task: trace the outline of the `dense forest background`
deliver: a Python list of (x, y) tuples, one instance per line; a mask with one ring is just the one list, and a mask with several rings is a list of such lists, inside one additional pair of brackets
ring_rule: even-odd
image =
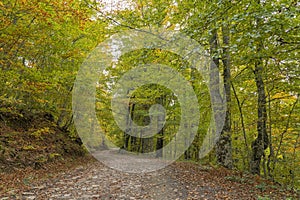
[[(300, 88), (300, 51), (300, 3), (295, 0), (269, 0), (179, 1), (175, 0), (127, 1), (112, 5), (101, 1), (79, 0), (1, 0), (0, 5), (0, 119), (1, 123), (0, 160), (5, 164), (20, 151), (31, 151), (48, 152), (40, 146), (35, 146), (30, 143), (14, 143), (12, 138), (21, 137), (13, 131), (3, 128), (5, 125), (18, 126), (24, 122), (23, 128), (35, 117), (47, 119), (52, 122), (44, 126), (28, 127), (24, 134), (38, 138), (42, 135), (51, 135), (55, 131), (59, 131), (71, 138), (74, 143), (80, 143), (73, 123), (72, 104), (73, 85), (78, 71), (82, 63), (91, 51), (100, 43), (114, 34), (127, 30), (137, 30), (143, 27), (163, 27), (167, 30), (178, 30), (195, 40), (209, 53), (221, 73), (224, 84), (227, 104), (225, 124), (215, 149), (203, 158), (199, 159), (199, 151), (210, 123), (211, 111), (209, 92), (200, 74), (178, 55), (157, 49), (143, 49), (122, 55), (119, 60), (112, 64), (99, 78), (95, 105), (99, 121), (109, 140), (119, 146), (133, 152), (149, 152), (161, 148), (171, 140), (178, 129), (180, 121), (180, 105), (176, 96), (167, 88), (152, 83), (129, 93), (130, 99), (130, 116), (138, 125), (147, 125), (150, 119), (148, 111), (151, 105), (158, 103), (165, 106), (167, 118), (164, 128), (153, 137), (143, 139), (131, 136), (119, 129), (113, 118), (111, 110), (112, 88), (123, 74), (141, 64), (158, 63), (170, 66), (182, 74), (191, 84), (198, 98), (201, 116), (201, 122), (192, 145), (180, 158), (202, 163), (218, 164), (228, 168), (260, 175), (280, 183), (288, 188), (300, 188), (300, 182), (300, 106), (299, 102)], [(95, 149), (99, 148), (98, 144), (106, 145), (102, 137), (95, 138), (84, 144)], [(62, 153), (51, 151), (48, 158), (59, 157)], [(48, 159), (39, 157), (39, 163)]]

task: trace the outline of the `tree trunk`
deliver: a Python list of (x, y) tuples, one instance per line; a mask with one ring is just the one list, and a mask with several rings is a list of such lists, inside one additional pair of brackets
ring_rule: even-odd
[[(268, 147), (269, 143), (266, 124), (267, 124), (267, 109), (265, 87), (263, 79), (263, 62), (262, 58), (260, 58), (255, 61), (254, 69), (255, 81), (257, 89), (257, 96), (258, 94), (257, 103), (257, 110), (258, 114), (257, 127), (257, 138), (253, 141), (251, 145), (252, 149), (252, 154), (250, 164), (250, 170), (252, 174), (256, 174), (260, 175), (260, 166), (261, 160), (264, 155), (264, 150)], [(257, 18), (255, 27), (258, 33), (263, 22), (262, 19)], [(257, 48), (257, 54), (258, 56), (261, 52), (262, 47), (263, 49), (263, 42), (260, 37)], [(261, 2), (262, 1), (258, 0), (257, 1), (258, 6), (261, 6)]]
[(129, 148), (129, 141), (131, 136), (128, 134), (131, 130), (131, 122), (130, 117), (133, 121), (134, 114), (135, 104), (133, 103), (134, 104), (129, 104), (128, 110), (129, 112), (128, 111), (128, 116), (126, 116), (126, 122), (128, 126), (127, 130), (124, 131), (124, 141), (123, 148), (127, 150), (131, 150)]
[[(236, 99), (239, 112), (239, 113), (241, 124), (243, 135), (245, 145), (245, 149), (244, 149), (246, 156), (246, 158), (245, 159), (243, 155), (243, 160), (244, 166), (248, 171), (249, 169), (250, 154), (249, 151), (250, 151), (247, 138), (246, 130), (245, 126), (244, 117), (242, 106), (244, 101), (240, 102), (240, 101), (237, 94), (234, 86), (232, 82), (231, 81), (231, 85), (233, 90), (234, 95)], [(246, 164), (247, 162), (247, 166)]]
[(250, 169), (252, 174), (260, 174), (260, 165), (261, 159), (264, 155), (264, 150), (268, 147), (269, 143), (266, 125), (267, 118), (266, 105), (266, 101), (265, 88), (263, 78), (263, 70), (262, 61), (257, 61), (255, 64), (254, 75), (255, 73), (255, 79), (257, 90), (258, 100), (257, 98), (258, 109), (257, 107), (258, 114), (257, 129), (257, 133), (258, 133), (257, 137), (252, 143), (252, 155), (250, 165)]
[[(140, 151), (138, 152), (143, 153), (148, 153), (153, 151), (153, 137), (148, 138), (144, 138), (142, 137), (144, 133), (142, 129), (141, 133), (140, 142)], [(150, 124), (151, 120), (150, 121), (150, 117), (146, 116), (146, 118), (144, 115), (143, 120), (143, 126), (145, 126), (149, 124)], [(148, 110), (149, 110), (150, 104), (149, 106), (148, 104), (143, 106), (143, 109)]]
[[(217, 162), (221, 165), (227, 168), (232, 168), (232, 157), (231, 136), (231, 132), (230, 109), (231, 98), (230, 83), (230, 58), (228, 50), (229, 40), (229, 33), (227, 29), (223, 27), (223, 40), (226, 47), (223, 49), (224, 55), (222, 59), (224, 67), (224, 81), (226, 100), (227, 106), (224, 126), (223, 126), (220, 137), (216, 145), (216, 152)], [(218, 40), (217, 30), (215, 29), (213, 33), (212, 37), (210, 41), (210, 51), (213, 58), (213, 62), (211, 66), (211, 70), (210, 74), (211, 78), (210, 83), (212, 89), (217, 91), (219, 86), (219, 81), (218, 76), (218, 72), (215, 68), (219, 69), (219, 59), (217, 54), (219, 45)], [(218, 123), (217, 119), (214, 120)], [(220, 95), (220, 92), (217, 93)]]
[[(156, 152), (156, 157), (158, 158), (163, 156), (163, 148), (162, 150), (164, 142), (163, 138), (164, 134), (164, 126), (163, 129), (162, 127), (158, 133), (158, 136), (156, 146), (157, 154)], [(164, 116), (161, 116), (161, 115), (157, 118), (158, 122), (157, 123), (158, 127), (161, 127), (161, 123), (165, 122), (164, 121)], [(164, 105), (164, 98), (162, 95), (161, 97), (159, 97), (157, 102), (159, 103), (157, 104)]]

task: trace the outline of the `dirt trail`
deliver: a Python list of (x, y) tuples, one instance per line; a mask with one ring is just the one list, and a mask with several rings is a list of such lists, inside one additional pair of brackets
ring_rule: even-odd
[[(122, 200), (145, 199), (161, 200), (178, 199), (185, 199), (186, 192), (179, 192), (176, 180), (168, 175), (172, 173), (172, 168), (166, 168), (161, 170), (148, 173), (131, 173), (119, 171), (108, 167), (99, 162), (95, 162), (85, 167), (79, 167), (72, 171), (60, 174), (60, 176), (54, 179), (39, 183), (38, 185), (33, 186), (30, 190), (22, 192), (18, 198), (27, 199), (108, 199), (118, 199)], [(133, 155), (124, 154), (120, 154), (116, 151), (102, 151), (99, 157), (118, 164), (127, 170), (129, 165), (133, 159)], [(149, 165), (159, 165), (159, 161), (155, 159), (142, 159), (140, 162)], [(134, 170), (138, 170), (142, 166), (136, 165)]]
[[(239, 182), (233, 182), (225, 178), (233, 175), (229, 175), (224, 171), (219, 171), (198, 165), (187, 163), (175, 163), (163, 169), (149, 173), (128, 173), (112, 169), (99, 162), (90, 162), (74, 169), (58, 174), (55, 178), (49, 179), (32, 184), (28, 190), (24, 191), (18, 191), (16, 196), (13, 192), (8, 192), (2, 196), (0, 194), (0, 199), (70, 199), (96, 199), (107, 200), (111, 199), (122, 200), (149, 199), (158, 200), (166, 200), (205, 199), (209, 200), (218, 199), (257, 199), (258, 196), (263, 196), (266, 194), (273, 199), (286, 199), (285, 194), (280, 193), (276, 193), (276, 190), (264, 191), (264, 193), (254, 187), (255, 183)], [(120, 155), (120, 164), (124, 163), (124, 159), (128, 163), (132, 159), (131, 155)], [(106, 152), (105, 155), (109, 158), (111, 153), (114, 154), (117, 152)]]

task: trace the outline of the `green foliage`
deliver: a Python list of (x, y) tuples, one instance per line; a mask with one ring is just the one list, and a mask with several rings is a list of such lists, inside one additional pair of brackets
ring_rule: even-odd
[[(200, 127), (193, 147), (190, 149), (196, 160), (199, 148), (206, 133), (210, 119), (210, 105), (206, 103), (209, 98), (207, 86), (204, 83), (200, 74), (191, 70), (188, 63), (182, 58), (172, 53), (164, 51), (158, 50), (141, 49), (121, 56), (117, 63), (111, 67), (107, 68), (107, 73), (101, 75), (99, 87), (97, 89), (96, 104), (96, 108), (99, 121), (108, 138), (120, 147), (124, 145), (124, 132), (118, 128), (113, 118), (111, 111), (111, 106), (110, 101), (112, 97), (112, 90), (117, 84), (118, 79), (122, 77), (123, 74), (137, 66), (143, 64), (156, 63), (169, 65), (178, 71), (192, 84), (195, 91), (198, 96), (201, 113), (201, 127)], [(156, 104), (159, 98), (163, 98), (163, 105), (166, 110), (166, 122), (164, 126), (164, 131), (163, 135), (157, 134), (149, 140), (135, 140), (135, 138), (130, 137), (129, 142), (129, 150), (136, 151), (141, 151), (140, 146), (143, 143), (152, 143), (152, 148), (155, 149), (158, 140), (162, 138), (165, 146), (167, 144), (173, 139), (179, 128), (181, 117), (181, 108), (176, 96), (172, 91), (165, 87), (153, 84), (149, 84), (140, 87), (133, 91), (129, 91), (128, 96), (130, 99), (129, 105), (135, 105), (132, 119), (136, 124), (146, 126), (149, 122), (149, 108), (154, 104)]]
[[(212, 30), (216, 29), (219, 36), (219, 48), (214, 56), (222, 59), (224, 46), (222, 35), (222, 26), (228, 27), (230, 34), (230, 43), (229, 47), (231, 62), (232, 83), (236, 91), (236, 95), (232, 95), (231, 115), (234, 164), (240, 170), (249, 170), (251, 143), (256, 137), (257, 131), (256, 125), (257, 119), (257, 93), (253, 71), (255, 63), (259, 60), (263, 62), (263, 80), (265, 84), (268, 117), (267, 123), (270, 146), (265, 152), (265, 156), (262, 164), (262, 172), (265, 176), (282, 183), (299, 187), (299, 158), (299, 105), (298, 101), (300, 89), (299, 84), (299, 75), (300, 69), (299, 62), (299, 4), (292, 0), (251, 2), (247, 0), (241, 1), (176, 1), (172, 3), (165, 1), (168, 5), (168, 14), (164, 13), (165, 3), (162, 7), (161, 14), (156, 13), (158, 5), (138, 1), (134, 11), (130, 12), (132, 17), (137, 20), (126, 21), (126, 14), (122, 15), (124, 21), (128, 22), (134, 28), (146, 24), (150, 26), (161, 24), (170, 29), (178, 29), (198, 41), (209, 51), (209, 41)], [(201, 133), (195, 142), (201, 141)], [(201, 132), (207, 130), (200, 128)], [(238, 106), (241, 106), (241, 114)], [(238, 99), (240, 105), (236, 104)], [(261, 43), (263, 48), (260, 48)]]
[[(235, 1), (171, 1), (167, 0), (133, 1), (131, 9), (114, 10), (110, 13), (102, 12), (102, 7), (94, 1), (49, 0), (2, 0), (0, 6), (0, 120), (7, 123), (7, 115), (19, 117), (30, 114), (41, 113), (52, 113), (55, 123), (72, 134), (75, 132), (72, 123), (71, 93), (77, 70), (90, 51), (111, 34), (131, 28), (163, 26), (170, 30), (179, 30), (199, 42), (207, 52), (221, 61), (226, 56), (224, 50), (228, 49), (230, 56), (232, 94), (230, 107), (232, 131), (231, 136), (233, 149), (234, 167), (243, 171), (249, 171), (251, 144), (257, 136), (257, 90), (253, 71), (258, 61), (263, 64), (262, 76), (265, 85), (267, 108), (267, 126), (270, 143), (261, 162), (263, 176), (278, 181), (287, 187), (300, 188), (299, 173), (300, 158), (299, 151), (300, 137), (299, 133), (300, 109), (299, 98), (300, 90), (299, 41), (300, 7), (298, 2), (293, 0), (263, 1), (251, 1), (247, 0)], [(120, 147), (124, 145), (124, 132), (118, 128), (111, 111), (112, 89), (123, 74), (141, 64), (158, 63), (168, 65), (175, 69), (191, 83), (199, 100), (201, 125), (191, 147), (187, 150), (191, 160), (198, 161), (198, 153), (210, 122), (211, 114), (210, 95), (200, 73), (193, 71), (183, 58), (169, 52), (158, 50), (140, 49), (121, 56), (119, 60), (107, 68), (107, 73), (100, 74), (95, 103), (98, 119), (108, 139)], [(158, 140), (163, 138), (165, 145), (172, 139), (179, 127), (181, 110), (176, 96), (166, 88), (149, 84), (129, 93), (130, 105), (136, 104), (133, 120), (141, 126), (149, 122), (149, 109), (159, 98), (164, 97), (167, 117), (163, 135), (156, 134), (149, 143), (155, 149)], [(216, 52), (210, 52), (210, 37), (215, 30), (218, 36)], [(42, 135), (52, 133), (45, 127), (29, 133), (37, 139)], [(140, 151), (139, 147), (144, 141), (131, 137), (129, 141), (130, 145), (138, 147), (133, 151)], [(88, 144), (95, 147), (105, 139), (95, 135)], [(224, 27), (228, 28), (229, 44), (224, 43)], [(212, 152), (205, 158), (210, 162), (216, 162)], [(26, 144), (23, 150), (33, 150), (35, 147)], [(233, 177), (228, 177), (228, 180), (241, 181)], [(224, 66), (220, 61), (220, 73)], [(257, 185), (263, 191), (265, 186)], [(55, 157), (60, 155), (53, 154), (49, 157)]]
[(0, 15), (1, 22), (0, 55), (0, 101), (2, 113), (17, 113), (21, 110), (33, 113), (45, 112), (52, 113), (56, 118), (60, 126), (65, 126), (71, 117), (71, 100), (70, 95), (77, 70), (89, 51), (96, 46), (98, 42), (104, 39), (106, 23), (101, 21), (92, 21), (91, 17), (94, 13), (88, 6), (89, 1), (62, 1), (58, 0), (54, 1), (29, 1), (19, 0), (11, 1), (5, 0), (0, 3), (1, 10)]
[(263, 183), (256, 185), (255, 187), (263, 192), (265, 191), (267, 186), (266, 187), (266, 183), (263, 182)]

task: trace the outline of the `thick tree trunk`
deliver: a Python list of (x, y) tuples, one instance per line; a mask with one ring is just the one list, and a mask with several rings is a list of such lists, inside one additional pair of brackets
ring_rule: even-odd
[[(260, 58), (255, 61), (254, 69), (253, 73), (254, 72), (258, 98), (257, 99), (257, 107), (258, 116), (257, 125), (257, 138), (253, 141), (251, 145), (252, 149), (252, 152), (250, 164), (250, 170), (252, 174), (256, 174), (260, 175), (260, 166), (261, 160), (264, 155), (264, 150), (268, 147), (269, 143), (269, 139), (268, 137), (266, 123), (267, 125), (267, 107), (266, 100), (265, 87), (263, 79), (263, 60)], [(261, 52), (262, 47), (263, 49), (263, 41), (261, 40), (260, 39), (257, 48), (257, 52), (258, 56)], [(255, 27), (259, 32), (259, 29), (263, 22), (262, 19), (257, 18)], [(261, 7), (261, 0), (257, 0), (257, 4)]]
[(262, 62), (258, 60), (255, 64), (254, 75), (255, 73), (255, 79), (257, 90), (258, 100), (257, 98), (258, 110), (257, 133), (258, 133), (257, 137), (252, 143), (252, 155), (251, 159), (250, 166), (251, 173), (260, 175), (260, 163), (262, 158), (264, 154), (264, 150), (268, 147), (269, 143), (266, 125), (267, 118), (266, 105), (266, 101), (265, 88), (263, 78), (263, 69)]
[[(230, 87), (230, 65), (229, 61), (230, 61), (229, 53), (227, 47), (224, 50), (224, 55), (222, 59), (224, 67), (224, 80), (225, 92), (227, 104), (225, 122), (219, 139), (216, 145), (216, 152), (217, 162), (221, 165), (227, 168), (232, 168), (232, 158), (231, 135), (231, 131), (230, 110), (231, 96)], [(211, 66), (210, 81), (211, 89), (215, 90), (219, 90), (219, 81), (218, 76), (218, 72), (215, 68), (219, 69), (219, 58), (217, 57), (218, 47), (219, 48), (217, 31), (214, 29), (212, 37), (210, 41), (210, 51), (213, 58), (213, 62)], [(224, 32), (224, 36), (223, 40), (226, 46), (230, 45), (229, 44), (229, 38), (228, 31)], [(218, 123), (217, 119), (214, 120)], [(219, 96), (221, 94), (218, 92)]]
[(216, 146), (217, 160), (220, 164), (228, 168), (232, 168), (232, 151), (231, 130), (231, 113), (230, 109), (231, 105), (231, 86), (230, 88), (231, 83), (230, 58), (229, 49), (228, 51), (229, 43), (229, 32), (228, 28), (223, 26), (222, 29), (224, 47), (223, 48), (223, 54), (222, 58), (223, 66), (223, 75), (225, 92), (226, 100), (226, 113), (224, 126), (221, 133), (220, 138)]

